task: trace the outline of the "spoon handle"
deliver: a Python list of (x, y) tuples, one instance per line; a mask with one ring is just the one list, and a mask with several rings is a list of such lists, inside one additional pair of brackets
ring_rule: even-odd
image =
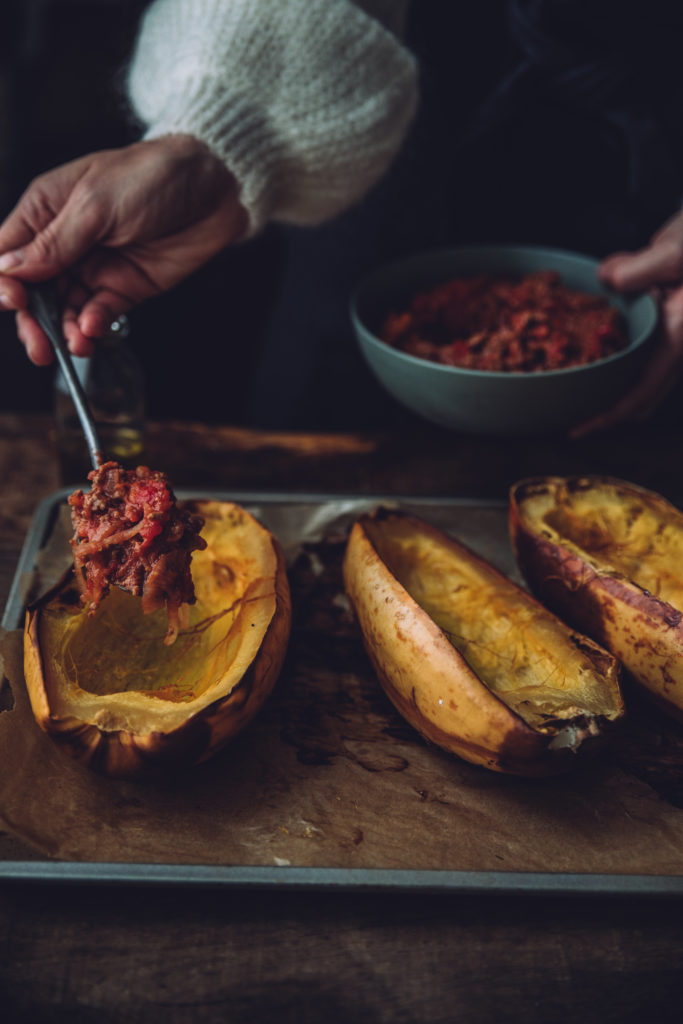
[(29, 310), (49, 339), (66, 382), (84, 432), (93, 468), (98, 469), (102, 462), (102, 451), (97, 431), (84, 390), (77, 375), (61, 329), (61, 320), (57, 304), (51, 292), (45, 285), (26, 285), (29, 298)]

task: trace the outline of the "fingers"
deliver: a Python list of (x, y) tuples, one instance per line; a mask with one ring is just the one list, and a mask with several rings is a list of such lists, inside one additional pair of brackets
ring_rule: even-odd
[(86, 335), (80, 328), (77, 312), (72, 310), (68, 310), (64, 313), (62, 325), (64, 337), (67, 343), (67, 346), (71, 354), (78, 357), (86, 357), (91, 355), (94, 349), (94, 345), (95, 337)]
[(16, 316), (16, 328), (18, 337), (24, 346), (29, 359), (37, 366), (45, 366), (50, 364), (54, 358), (51, 347), (47, 338), (34, 319), (24, 311), (19, 311)]
[(103, 289), (88, 300), (84, 305), (78, 319), (79, 329), (88, 337), (99, 337), (108, 331), (114, 321), (124, 314), (130, 311), (134, 303), (118, 293)]
[(683, 286), (668, 291), (662, 302), (662, 322), (664, 331), (670, 347), (678, 353), (683, 353)]
[(12, 257), (16, 252), (23, 253), (24, 249), (54, 218), (67, 201), (72, 190), (87, 165), (87, 158), (82, 158), (50, 171), (34, 179), (25, 191), (15, 207), (0, 225), (0, 263), (4, 261), (9, 268), (18, 266), (20, 261)]
[(654, 236), (648, 246), (637, 251), (615, 253), (604, 260), (599, 269), (599, 277), (604, 283), (621, 291), (637, 291), (660, 285), (678, 283), (683, 279), (683, 215), (679, 213), (664, 225)]
[[(86, 157), (62, 166), (34, 180), (12, 212), (0, 226), (0, 308), (21, 311), (16, 320), (17, 332), (30, 360), (39, 366), (52, 362), (53, 354), (48, 340), (39, 326), (27, 312), (28, 296), (22, 283), (55, 279), (61, 287), (61, 300), (63, 304), (63, 330), (70, 352), (77, 356), (90, 355), (93, 349), (93, 339), (102, 336), (117, 317), (131, 308), (132, 302), (107, 287), (105, 281), (85, 279), (100, 267), (102, 277), (106, 278), (109, 256), (96, 250), (111, 221), (113, 208), (121, 188), (103, 189), (97, 165), (107, 154)], [(79, 274), (79, 283), (67, 283), (66, 272)]]
[(15, 208), (0, 226), (0, 273), (30, 281), (41, 281), (56, 276), (79, 260), (98, 240), (108, 213), (88, 174), (94, 157), (84, 157), (50, 171), (33, 180)]
[[(34, 318), (25, 311), (19, 311), (16, 316), (16, 328), (19, 339), (25, 347), (28, 358), (37, 366), (46, 366), (54, 361), (54, 354), (50, 342)], [(93, 348), (93, 340), (83, 336), (74, 321), (67, 322), (66, 317), (63, 324), (64, 336), (71, 354), (77, 356), (88, 356), (92, 354)]]
[(22, 247), (3, 254), (0, 258), (0, 273), (17, 277), (28, 282), (43, 281), (54, 277), (67, 270), (83, 258), (97, 242), (100, 231), (100, 216), (98, 210), (77, 213), (68, 202), (62, 211), (27, 243)]
[[(114, 321), (136, 305), (135, 299), (105, 286), (91, 288), (81, 279), (68, 281), (64, 277), (57, 280), (62, 308), (62, 327), (67, 346), (72, 355), (82, 357), (90, 356), (94, 349), (94, 341), (106, 334)], [(17, 318), (17, 333), (26, 349), (29, 359), (37, 365), (43, 366), (53, 361), (52, 347), (42, 330), (26, 310), (26, 292), (21, 283), (10, 278), (0, 276), (0, 293), (7, 282), (7, 292), (11, 294), (11, 308), (23, 307)], [(130, 284), (133, 291), (143, 286), (131, 279)]]
[(63, 322), (65, 335), (70, 351), (75, 355), (89, 355), (93, 347), (92, 341), (106, 334), (115, 320), (131, 309), (134, 304), (129, 298), (106, 288), (99, 288), (93, 295), (81, 282), (72, 285), (65, 297)]
[(634, 291), (643, 290), (656, 285), (678, 281), (683, 275), (683, 249), (673, 242), (666, 242), (629, 254), (615, 254), (602, 263), (599, 273), (600, 280), (620, 291)]
[[(61, 290), (61, 299), (63, 306), (62, 327), (69, 351), (75, 356), (86, 357), (92, 355), (94, 348), (94, 341), (105, 334), (116, 319), (132, 307), (132, 303), (121, 296), (103, 290), (93, 295), (79, 282)], [(54, 358), (51, 344), (38, 324), (25, 309), (16, 316), (17, 333), (27, 352), (29, 359), (37, 365), (43, 366), (51, 363)]]
[(597, 430), (605, 429), (623, 420), (644, 418), (656, 408), (671, 390), (679, 378), (683, 362), (683, 212), (679, 212), (660, 228), (647, 246), (637, 252), (615, 253), (604, 260), (599, 269), (599, 277), (605, 284), (621, 291), (633, 291), (655, 289), (661, 301), (662, 327), (659, 344), (639, 384), (630, 391), (611, 409), (574, 429), (570, 436), (577, 438)]
[(657, 347), (639, 383), (626, 393), (616, 405), (596, 417), (574, 428), (569, 436), (574, 439), (582, 438), (591, 433), (607, 429), (620, 422), (646, 419), (670, 393), (678, 382), (683, 366), (683, 286), (670, 292), (662, 304), (662, 331)]
[[(40, 224), (36, 224), (28, 206), (34, 204), (28, 189), (19, 203), (0, 226), (0, 263), (4, 257), (7, 263), (7, 255), (31, 242), (37, 232), (52, 215), (45, 208)], [(40, 204), (36, 204), (38, 209)]]
[(6, 275), (0, 275), (0, 309), (5, 310), (18, 310), (25, 309), (28, 302), (28, 298), (25, 290), (21, 282)]

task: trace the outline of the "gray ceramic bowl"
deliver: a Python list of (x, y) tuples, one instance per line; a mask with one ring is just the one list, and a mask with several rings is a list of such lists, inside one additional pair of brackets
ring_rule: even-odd
[[(597, 261), (581, 255), (554, 249), (512, 246), (470, 246), (419, 254), (378, 269), (361, 283), (352, 297), (351, 314), (354, 331), (365, 359), (383, 387), (410, 410), (441, 426), (464, 432), (493, 435), (526, 435), (565, 430), (609, 408), (639, 378), (657, 323), (657, 306), (648, 295), (629, 297), (609, 292), (597, 280)], [(400, 352), (381, 341), (375, 334), (387, 313), (405, 308), (415, 292), (455, 277), (486, 273), (503, 276), (520, 276), (543, 269), (558, 271), (567, 287), (604, 296), (625, 315), (630, 344), (618, 353), (585, 366), (535, 373), (515, 373), (474, 370), (441, 365)]]

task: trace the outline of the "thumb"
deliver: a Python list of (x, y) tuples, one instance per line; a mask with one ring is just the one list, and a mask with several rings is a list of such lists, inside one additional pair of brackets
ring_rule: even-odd
[(617, 254), (605, 260), (600, 269), (600, 277), (603, 282), (610, 285), (620, 291), (636, 291), (675, 280), (680, 271), (680, 261), (670, 247), (659, 246), (647, 248), (630, 254)]
[(67, 203), (55, 218), (22, 245), (0, 255), (0, 273), (10, 275), (28, 282), (36, 282), (49, 279), (65, 271), (84, 257), (98, 241), (100, 236), (99, 218), (74, 212)]
[(637, 251), (615, 253), (604, 260), (599, 269), (600, 280), (620, 291), (634, 291), (672, 283), (679, 283), (683, 277), (683, 219), (680, 212), (660, 229), (653, 237), (649, 244)]

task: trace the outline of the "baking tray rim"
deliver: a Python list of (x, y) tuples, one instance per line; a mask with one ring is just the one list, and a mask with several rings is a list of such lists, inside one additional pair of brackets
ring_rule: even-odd
[(157, 864), (126, 862), (29, 861), (0, 861), (0, 883), (9, 882), (170, 887), (294, 891), (388, 892), (457, 893), (464, 895), (505, 895), (555, 897), (585, 896), (598, 897), (683, 897), (683, 876), (546, 872), (528, 871), (477, 871), (362, 868), (181, 864)]
[[(443, 507), (447, 506), (505, 508), (507, 503), (505, 499), (497, 498), (444, 497), (412, 495), (363, 494), (344, 492), (288, 492), (255, 490), (198, 488), (175, 488), (178, 500), (203, 500), (234, 501), (241, 504), (317, 504), (359, 502), (370, 504), (385, 505), (407, 504)], [(47, 535), (47, 529), (56, 510), (76, 488), (70, 486), (58, 489), (41, 500), (37, 506), (29, 526), (18, 560), (0, 623), (1, 627), (7, 630), (23, 628), (24, 604), (21, 597), (21, 579), (33, 570), (36, 558)]]
[[(415, 869), (310, 867), (286, 865), (266, 866), (73, 861), (52, 860), (38, 856), (27, 860), (0, 860), (0, 882), (227, 888), (291, 891), (316, 889), (346, 891), (455, 892), (465, 895), (576, 896), (611, 897), (683, 897), (683, 875), (652, 875), (518, 871), (474, 871)], [(362, 502), (368, 504), (506, 508), (506, 499), (490, 498), (314, 492), (286, 492), (200, 488), (176, 488), (177, 498), (235, 501), (242, 504), (301, 504)], [(41, 500), (35, 511), (18, 560), (1, 623), (6, 630), (21, 628), (23, 609), (20, 595), (22, 578), (32, 570), (52, 517), (74, 488), (61, 488)]]

